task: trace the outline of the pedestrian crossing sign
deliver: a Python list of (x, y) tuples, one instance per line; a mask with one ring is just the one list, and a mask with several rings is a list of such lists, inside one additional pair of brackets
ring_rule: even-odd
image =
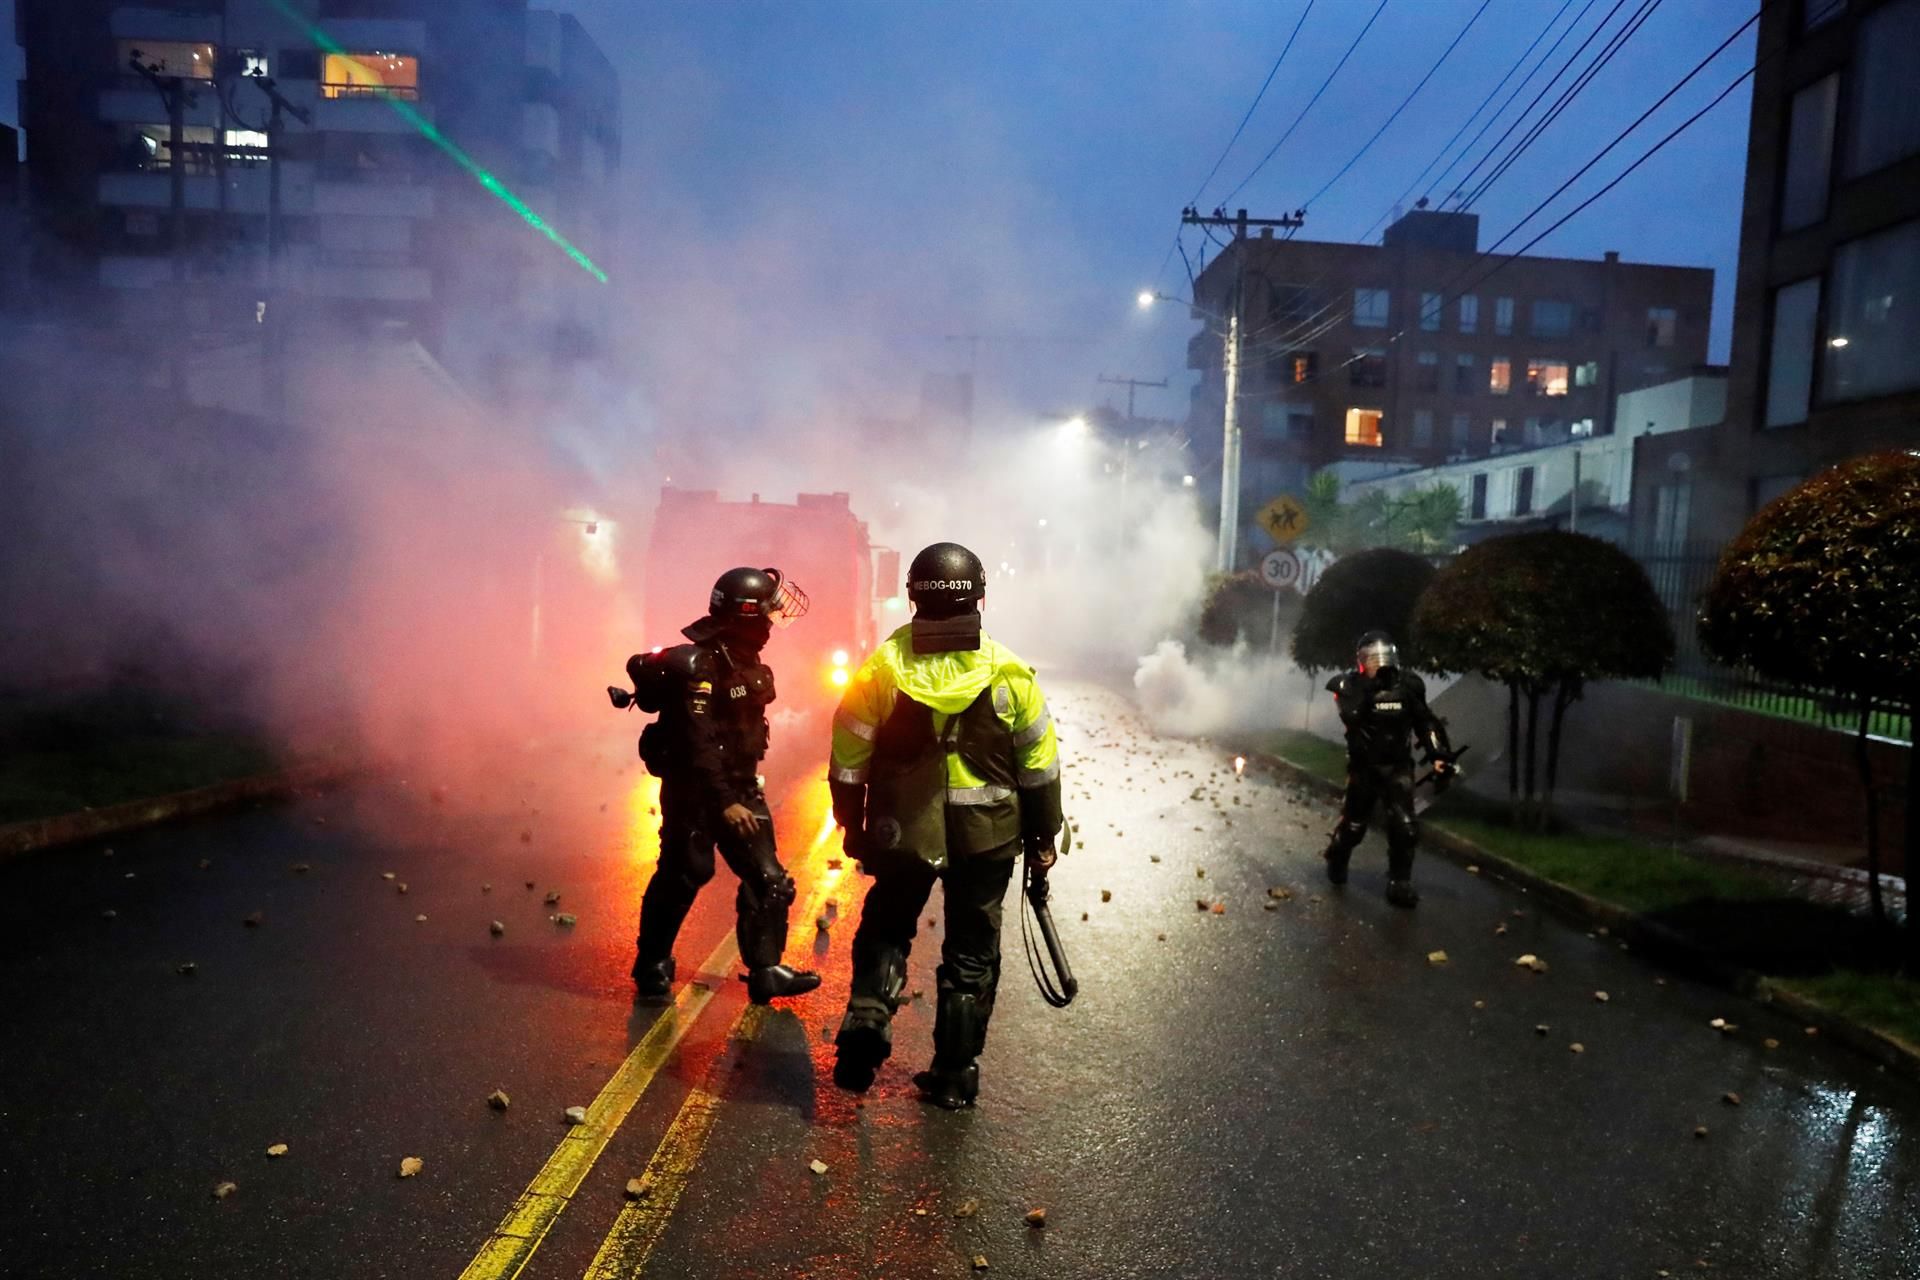
[(1299, 499), (1289, 494), (1284, 494), (1275, 498), (1262, 509), (1256, 519), (1277, 545), (1290, 546), (1305, 532), (1310, 522), (1306, 509)]

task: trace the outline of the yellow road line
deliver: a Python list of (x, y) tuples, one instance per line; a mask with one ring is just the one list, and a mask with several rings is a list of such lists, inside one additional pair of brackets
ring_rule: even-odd
[[(462, 1273), (462, 1280), (510, 1280), (521, 1272), (612, 1137), (714, 994), (703, 978), (687, 982), (674, 1001), (652, 1025), (588, 1108), (586, 1122), (572, 1128)], [(737, 943), (730, 933), (709, 956), (699, 972), (709, 974), (730, 970), (738, 959)]]
[[(642, 1195), (625, 1204), (585, 1274), (587, 1280), (619, 1280), (640, 1275), (666, 1229), (706, 1144), (719, 1103), (721, 1082), (731, 1075), (731, 1062), (735, 1055), (758, 1035), (767, 1009), (749, 1005), (735, 1022), (727, 1045), (715, 1060), (704, 1083), (690, 1091), (641, 1175)], [(815, 875), (815, 886), (797, 918), (803, 923), (816, 917), (826, 900), (839, 888), (842, 877), (838, 870), (822, 870)], [(831, 829), (814, 842), (817, 850)]]

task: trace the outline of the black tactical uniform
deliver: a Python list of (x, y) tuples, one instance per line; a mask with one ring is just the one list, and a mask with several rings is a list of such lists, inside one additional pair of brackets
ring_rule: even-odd
[(1330, 882), (1345, 884), (1352, 851), (1363, 839), (1376, 804), (1383, 809), (1389, 852), (1388, 901), (1409, 908), (1419, 900), (1410, 878), (1419, 833), (1415, 815), (1412, 740), (1418, 739), (1443, 777), (1451, 767), (1452, 752), (1444, 724), (1427, 705), (1424, 683), (1417, 674), (1400, 669), (1397, 649), (1383, 632), (1370, 632), (1360, 640), (1355, 669), (1332, 678), (1326, 687), (1335, 694), (1348, 748), (1348, 778), (1341, 816), (1324, 855)]
[(658, 1000), (670, 994), (675, 967), (671, 948), (700, 889), (713, 877), (715, 846), (740, 881), (736, 900), (738, 949), (748, 970), (749, 993), (756, 1003), (817, 988), (819, 977), (781, 964), (795, 885), (778, 860), (772, 820), (757, 771), (770, 743), (765, 710), (776, 697), (771, 669), (758, 659), (781, 607), (783, 583), (774, 571), (735, 569), (716, 583), (709, 615), (682, 629), (691, 642), (653, 656), (670, 679), (660, 716), (641, 736), (641, 754), (661, 782), (662, 819), (658, 865), (643, 897), (633, 975), (641, 996)]

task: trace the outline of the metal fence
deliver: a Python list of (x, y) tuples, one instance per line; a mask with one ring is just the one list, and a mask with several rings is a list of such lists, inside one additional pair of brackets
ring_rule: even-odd
[[(1771, 680), (1748, 671), (1720, 665), (1702, 651), (1697, 634), (1697, 611), (1718, 564), (1718, 549), (1690, 546), (1672, 550), (1636, 551), (1635, 556), (1649, 576), (1670, 617), (1676, 642), (1674, 669), (1662, 681), (1643, 683), (1669, 693), (1850, 733), (1859, 730), (1860, 703), (1855, 695)], [(1878, 700), (1869, 709), (1868, 733), (1876, 737), (1900, 743), (1912, 743), (1912, 726), (1903, 706)]]

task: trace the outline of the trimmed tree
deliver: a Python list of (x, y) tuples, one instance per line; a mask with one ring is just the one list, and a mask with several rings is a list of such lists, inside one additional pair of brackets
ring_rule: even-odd
[(1291, 638), (1291, 655), (1295, 663), (1309, 672), (1343, 667), (1351, 662), (1357, 637), (1372, 629), (1385, 629), (1407, 650), (1407, 658), (1418, 666), (1409, 629), (1415, 604), (1436, 572), (1429, 562), (1407, 551), (1378, 547), (1343, 558), (1328, 567), (1306, 596)]
[[(1857, 758), (1869, 804), (1868, 859), (1876, 917), (1884, 910), (1879, 898), (1878, 816), (1865, 741), (1874, 702), (1903, 707), (1909, 718), (1905, 867), (1909, 884), (1920, 861), (1920, 753), (1912, 746), (1913, 726), (1920, 722), (1920, 451), (1885, 451), (1850, 460), (1817, 475), (1760, 510), (1722, 556), (1698, 619), (1702, 646), (1724, 661), (1782, 681), (1828, 688), (1849, 698), (1858, 712)], [(1909, 905), (1907, 965), (1920, 974), (1920, 914)]]
[[(1615, 544), (1581, 534), (1550, 530), (1491, 538), (1470, 548), (1436, 575), (1416, 606), (1413, 622), (1413, 646), (1433, 670), (1477, 673), (1508, 688), (1508, 790), (1517, 822), (1526, 816), (1543, 825), (1552, 806), (1565, 713), (1594, 679), (1658, 677), (1672, 661), (1674, 640), (1666, 612), (1643, 569)], [(1540, 702), (1552, 695), (1544, 793), (1536, 791)], [(1526, 704), (1524, 745), (1521, 730), (1521, 702)]]

